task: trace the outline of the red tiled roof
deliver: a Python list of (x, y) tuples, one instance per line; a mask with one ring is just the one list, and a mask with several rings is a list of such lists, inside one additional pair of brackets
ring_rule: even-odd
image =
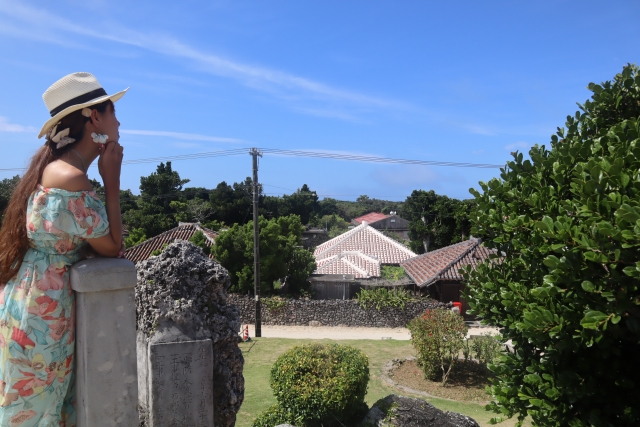
[(488, 259), (489, 255), (496, 252), (481, 245), (481, 239), (472, 239), (436, 250), (416, 257), (402, 263), (401, 265), (418, 286), (422, 287), (427, 286), (440, 280), (464, 280), (458, 270), (463, 267), (469, 265), (474, 267)]
[(354, 251), (352, 252), (345, 252), (325, 258), (321, 260), (317, 261), (317, 269), (313, 274), (351, 274), (358, 278), (380, 277), (380, 263), (379, 261), (364, 254), (360, 251)]
[[(380, 277), (380, 264), (399, 264), (417, 255), (399, 243), (366, 224), (362, 224), (318, 246), (314, 252), (319, 274), (355, 274), (359, 277)], [(333, 269), (340, 270), (340, 273), (328, 273)], [(355, 265), (364, 270), (360, 272), (350, 264)], [(334, 264), (325, 266), (329, 261)], [(349, 270), (349, 272), (342, 272), (342, 270)]]
[(365, 215), (359, 217), (352, 220), (352, 222), (359, 224), (361, 224), (363, 221), (368, 223), (369, 224), (386, 218), (389, 216), (382, 213), (381, 213), (372, 212)]
[[(210, 248), (215, 242), (217, 235), (214, 231), (205, 228), (196, 223), (180, 223), (178, 227), (171, 229), (126, 250), (124, 256), (127, 259), (135, 263), (150, 258), (152, 252), (158, 249), (162, 249), (165, 244), (169, 244), (176, 240), (189, 240), (197, 231), (201, 231), (206, 236), (205, 244)], [(213, 256), (209, 255), (210, 259)]]

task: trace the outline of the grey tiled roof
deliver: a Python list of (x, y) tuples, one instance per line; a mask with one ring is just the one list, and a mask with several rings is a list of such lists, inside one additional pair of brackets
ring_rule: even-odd
[(433, 251), (413, 258), (402, 263), (401, 265), (418, 286), (422, 287), (427, 286), (440, 280), (462, 281), (464, 277), (458, 272), (462, 267), (470, 265), (475, 268), (479, 264), (488, 259), (491, 254), (496, 252), (488, 249), (481, 244), (481, 240), (472, 238), (468, 240)]

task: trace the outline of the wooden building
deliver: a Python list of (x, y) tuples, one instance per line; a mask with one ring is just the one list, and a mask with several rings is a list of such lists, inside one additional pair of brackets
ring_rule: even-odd
[(464, 279), (459, 270), (467, 265), (474, 267), (481, 263), (485, 262), (493, 252), (482, 245), (481, 239), (471, 238), (466, 241), (423, 254), (406, 261), (401, 264), (409, 276), (424, 293), (428, 293), (431, 297), (442, 302), (462, 302), (462, 313), (467, 318), (471, 317), (465, 314), (469, 308), (468, 302), (463, 298), (462, 293), (465, 287)]
[(320, 228), (311, 227), (307, 227), (302, 233), (301, 237), (302, 239), (302, 243), (304, 248), (309, 250), (313, 250), (319, 245), (329, 240), (328, 234), (327, 230)]
[(373, 212), (357, 218), (353, 219), (352, 222), (355, 225), (359, 225), (366, 222), (371, 227), (382, 232), (392, 233), (405, 240), (409, 240), (409, 221), (398, 216), (396, 212), (393, 212), (389, 215)]

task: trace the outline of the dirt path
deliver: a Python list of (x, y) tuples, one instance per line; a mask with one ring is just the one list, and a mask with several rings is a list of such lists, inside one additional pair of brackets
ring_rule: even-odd
[[(383, 339), (406, 340), (410, 340), (410, 334), (408, 329), (404, 328), (376, 328), (358, 327), (296, 326), (285, 326), (261, 325), (262, 337), (269, 338), (313, 339), (353, 340), (357, 339), (378, 340)], [(478, 328), (470, 328), (468, 335), (481, 335), (487, 333), (496, 333), (496, 328), (480, 327)], [(255, 337), (255, 332), (254, 325), (249, 325), (249, 333), (250, 337)]]

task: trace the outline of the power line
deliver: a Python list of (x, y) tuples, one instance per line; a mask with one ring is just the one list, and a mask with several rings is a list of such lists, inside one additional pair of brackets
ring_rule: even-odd
[(435, 166), (461, 167), (470, 168), (501, 168), (505, 165), (471, 163), (449, 162), (421, 160), (399, 159), (371, 156), (349, 155), (345, 154), (329, 153), (314, 151), (284, 150), (279, 149), (259, 148), (264, 154), (276, 154), (288, 156), (322, 158), (340, 160), (347, 160), (364, 162), (379, 163), (405, 164), (412, 165)]
[[(423, 160), (400, 159), (372, 156), (365, 156), (320, 152), (321, 151), (288, 150), (264, 148), (259, 148), (263, 153), (268, 154), (299, 157), (320, 158), (337, 160), (356, 161), (370, 163), (383, 163), (428, 166), (461, 167), (464, 168), (501, 168), (505, 165), (472, 163), (450, 162)], [(124, 160), (123, 165), (150, 163), (169, 161), (192, 160), (217, 157), (231, 156), (245, 154), (250, 150), (247, 148), (238, 148), (240, 149), (225, 150), (170, 156)], [(21, 171), (26, 170), (26, 168), (0, 168), (0, 171)], [(90, 167), (98, 166), (95, 164)]]

